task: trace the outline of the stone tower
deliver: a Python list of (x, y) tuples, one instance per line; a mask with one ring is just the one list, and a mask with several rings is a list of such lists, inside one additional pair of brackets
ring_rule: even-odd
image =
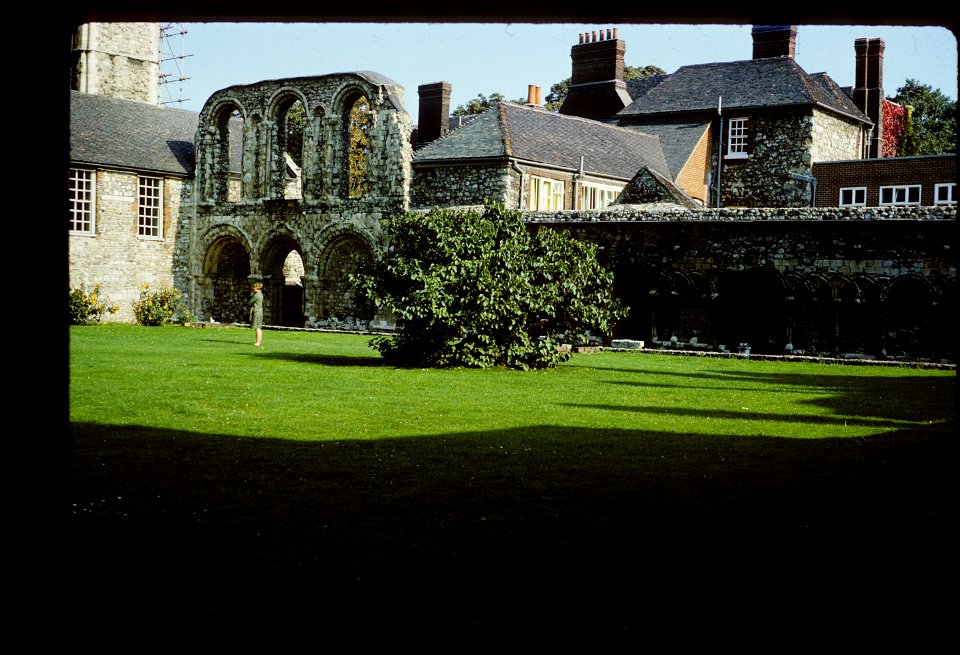
[(85, 23), (79, 26), (73, 36), (72, 53), (71, 88), (80, 92), (155, 104), (159, 104), (160, 57), (160, 23), (121, 22), (117, 23)]

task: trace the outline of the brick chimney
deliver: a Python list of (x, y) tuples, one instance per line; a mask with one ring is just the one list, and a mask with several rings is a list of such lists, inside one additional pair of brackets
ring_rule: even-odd
[(758, 59), (785, 56), (795, 59), (796, 40), (797, 30), (796, 26), (790, 25), (760, 25), (752, 27), (753, 47), (753, 59)]
[(883, 130), (882, 109), (884, 100), (882, 83), (883, 79), (883, 61), (884, 41), (879, 38), (863, 38), (855, 40), (856, 62), (855, 81), (852, 98), (857, 107), (874, 123), (873, 132), (868, 145), (867, 157), (872, 158), (880, 157), (883, 138)]
[(449, 122), (451, 85), (446, 82), (438, 82), (418, 86), (419, 104), (419, 114), (417, 130), (417, 144), (422, 145), (433, 141), (447, 133), (449, 129)]
[(583, 33), (579, 35), (579, 43), (571, 48), (572, 74), (567, 96), (559, 110), (561, 114), (572, 115), (599, 120), (609, 119), (631, 102), (623, 78), (625, 43), (618, 38), (618, 30), (614, 28)]

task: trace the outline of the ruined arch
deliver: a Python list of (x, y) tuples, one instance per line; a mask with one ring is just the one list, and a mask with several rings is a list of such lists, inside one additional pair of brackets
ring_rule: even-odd
[(243, 153), (245, 141), (247, 111), (238, 100), (230, 97), (224, 97), (211, 101), (201, 114), (201, 120), (198, 130), (200, 138), (196, 139), (200, 149), (197, 158), (198, 167), (197, 171), (200, 200), (206, 202), (221, 202), (234, 201), (242, 197), (239, 179), (233, 183), (231, 171), (242, 170)]
[(223, 323), (247, 322), (247, 302), (249, 294), (249, 277), (256, 272), (251, 269), (252, 251), (249, 240), (239, 231), (222, 225), (217, 229), (211, 230), (202, 241), (204, 243), (201, 281), (203, 282), (199, 311), (199, 316)]
[(348, 227), (331, 230), (323, 239), (316, 262), (316, 286), (314, 304), (318, 319), (344, 321), (349, 317), (355, 322), (368, 322), (374, 318), (377, 309), (366, 297), (360, 289), (356, 288), (350, 278), (352, 274), (358, 271), (362, 261), (371, 261), (377, 248), (368, 236), (358, 230)]
[(299, 241), (291, 235), (277, 234), (272, 236), (261, 250), (260, 266), (264, 279), (264, 323), (272, 325), (280, 325), (290, 327), (305, 327), (305, 297), (304, 280), (305, 272), (304, 251)]
[(307, 119), (310, 113), (307, 99), (298, 88), (286, 86), (276, 91), (268, 103), (267, 118), (273, 128), (269, 136), (270, 150), (270, 161), (268, 178), (269, 198), (302, 199), (303, 163)]
[(338, 160), (335, 167), (339, 178), (337, 186), (339, 195), (345, 198), (362, 198), (370, 192), (373, 186), (372, 158), (370, 133), (373, 127), (373, 116), (371, 94), (359, 84), (353, 83), (345, 86), (338, 92), (334, 105), (340, 128), (338, 138), (340, 149)]

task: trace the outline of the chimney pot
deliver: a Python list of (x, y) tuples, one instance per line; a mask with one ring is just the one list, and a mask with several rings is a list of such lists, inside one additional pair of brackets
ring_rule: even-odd
[(582, 44), (584, 43), (584, 33), (580, 33), (579, 36), (579, 43)]
[(597, 40), (597, 33), (596, 31), (592, 31), (591, 42), (596, 42)]
[(618, 28), (613, 28), (613, 37), (614, 39), (618, 39)]

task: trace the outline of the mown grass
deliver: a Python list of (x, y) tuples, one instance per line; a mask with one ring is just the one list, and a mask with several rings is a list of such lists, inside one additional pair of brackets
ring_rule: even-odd
[[(147, 623), (176, 616), (213, 621), (245, 617), (309, 617), (327, 630), (402, 617), (404, 625), (472, 631), (579, 625), (634, 632), (671, 606), (723, 609), (732, 587), (749, 593), (753, 611), (798, 598), (801, 591), (842, 581), (864, 602), (863, 590), (900, 589), (903, 558), (925, 576), (934, 575), (951, 532), (956, 378), (954, 371), (617, 353), (578, 354), (554, 371), (396, 369), (384, 364), (362, 335), (267, 331), (264, 349), (253, 348), (250, 330), (100, 326), (70, 328), (71, 479), (67, 499), (72, 610), (86, 618), (101, 611)], [(820, 608), (841, 602), (833, 593), (822, 593)]]

